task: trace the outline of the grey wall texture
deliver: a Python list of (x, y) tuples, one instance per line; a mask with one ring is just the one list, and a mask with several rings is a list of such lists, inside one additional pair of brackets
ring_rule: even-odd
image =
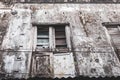
[[(11, 5), (7, 5), (1, 2), (0, 5), (0, 75), (4, 77), (26, 78), (31, 77), (37, 76), (42, 77), (53, 77), (51, 78), (59, 77), (57, 78), (66, 77), (73, 77), (81, 75), (83, 76), (96, 77), (103, 76), (101, 77), (108, 76), (120, 76), (120, 26), (119, 28), (120, 22), (120, 4), (64, 4), (41, 4), (33, 3), (35, 4), (21, 3), (16, 3)], [(42, 27), (48, 26), (49, 28), (49, 48), (37, 49), (37, 27), (39, 26), (44, 26)], [(55, 46), (55, 33), (53, 26), (65, 26), (66, 39), (67, 47), (65, 51), (65, 49), (57, 50)], [(103, 25), (104, 22), (107, 25)], [(105, 27), (108, 26), (109, 28)]]

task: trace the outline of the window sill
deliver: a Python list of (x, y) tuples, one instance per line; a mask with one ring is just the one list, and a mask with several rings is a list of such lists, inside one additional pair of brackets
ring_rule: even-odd
[(68, 48), (56, 48), (54, 52), (61, 52), (59, 53), (69, 52), (71, 50)]
[(64, 53), (72, 51), (70, 50), (72, 49), (66, 48), (57, 48), (53, 49), (47, 48), (36, 48), (35, 51), (40, 52), (51, 52)]
[(50, 48), (36, 48), (35, 51), (47, 52), (50, 52), (51, 51)]

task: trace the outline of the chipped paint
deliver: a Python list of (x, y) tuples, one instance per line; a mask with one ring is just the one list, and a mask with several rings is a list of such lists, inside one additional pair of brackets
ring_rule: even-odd
[[(87, 76), (91, 77), (106, 76), (119, 76), (120, 74), (120, 62), (118, 58), (119, 56), (116, 55), (113, 47), (110, 40), (111, 38), (108, 31), (102, 24), (104, 22), (119, 22), (120, 6), (119, 4), (40, 4), (42, 5), (36, 4), (27, 4), (17, 3), (13, 5), (12, 5), (8, 8), (7, 6), (3, 5), (0, 6), (0, 50), (0, 58), (1, 56), (0, 63), (0, 72), (5, 73), (8, 78), (8, 72), (10, 77), (26, 78), (32, 76), (32, 77), (37, 76), (42, 77), (60, 77), (58, 78), (65, 77), (73, 77), (79, 75)], [(50, 51), (42, 50), (36, 51), (36, 27), (31, 25), (33, 22), (38, 23), (46, 23), (50, 24), (54, 23), (69, 23), (69, 28), (70, 32), (66, 32), (70, 35), (69, 41), (69, 45), (71, 41), (71, 43), (72, 49), (69, 49), (68, 52), (63, 53), (63, 52)], [(39, 58), (39, 59), (35, 58), (35, 54)], [(40, 75), (37, 75), (42, 73), (43, 70), (44, 74)], [(119, 42), (120, 41), (118, 37), (117, 42)], [(43, 57), (43, 55), (47, 56), (48, 57)], [(35, 67), (35, 63), (37, 66), (38, 68)], [(52, 44), (56, 44), (54, 42), (54, 40)], [(51, 33), (53, 29), (51, 28)], [(65, 54), (69, 54), (70, 55), (65, 55)], [(52, 37), (54, 38), (53, 34)], [(118, 47), (120, 47), (119, 44)], [(113, 32), (115, 31), (110, 31)]]

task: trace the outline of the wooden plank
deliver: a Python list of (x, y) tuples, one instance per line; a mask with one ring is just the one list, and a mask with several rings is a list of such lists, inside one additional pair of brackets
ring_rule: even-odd
[(53, 73), (52, 66), (52, 53), (38, 53), (40, 54), (34, 53), (33, 57), (32, 60), (33, 58), (32, 67), (32, 76), (46, 77), (52, 77)]

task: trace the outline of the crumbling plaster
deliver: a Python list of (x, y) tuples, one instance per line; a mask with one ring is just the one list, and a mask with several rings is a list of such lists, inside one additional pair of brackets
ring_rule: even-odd
[[(2, 33), (3, 33), (3, 35), (1, 34), (2, 38), (0, 36), (1, 45), (1, 49), (6, 50), (12, 50), (12, 54), (8, 56), (9, 51), (6, 51), (1, 54), (0, 55), (3, 56), (3, 60), (0, 61), (4, 63), (4, 64), (3, 68), (5, 72), (11, 72), (11, 70), (13, 70), (12, 64), (16, 64), (13, 60), (13, 59), (18, 52), (14, 52), (14, 50), (18, 51), (22, 51), (20, 55), (24, 58), (22, 63), (24, 67), (19, 70), (23, 71), (20, 73), (29, 73), (30, 65), (33, 43), (34, 32), (33, 29), (32, 22), (45, 23), (57, 23), (69, 22), (70, 24), (71, 36), (73, 48), (73, 52), (76, 56), (77, 65), (76, 63), (76, 65), (79, 70), (77, 73), (78, 75), (89, 76), (116, 76), (120, 75), (120, 63), (112, 47), (109, 42), (109, 39), (107, 35), (107, 31), (105, 27), (101, 24), (104, 22), (119, 22), (120, 20), (120, 9), (120, 5), (118, 4), (18, 4), (20, 3), (9, 6), (11, 7), (0, 6), (0, 25), (0, 33)], [(10, 12), (14, 11), (18, 12), (14, 15)], [(5, 19), (4, 18), (4, 14), (5, 16), (6, 14)]]

